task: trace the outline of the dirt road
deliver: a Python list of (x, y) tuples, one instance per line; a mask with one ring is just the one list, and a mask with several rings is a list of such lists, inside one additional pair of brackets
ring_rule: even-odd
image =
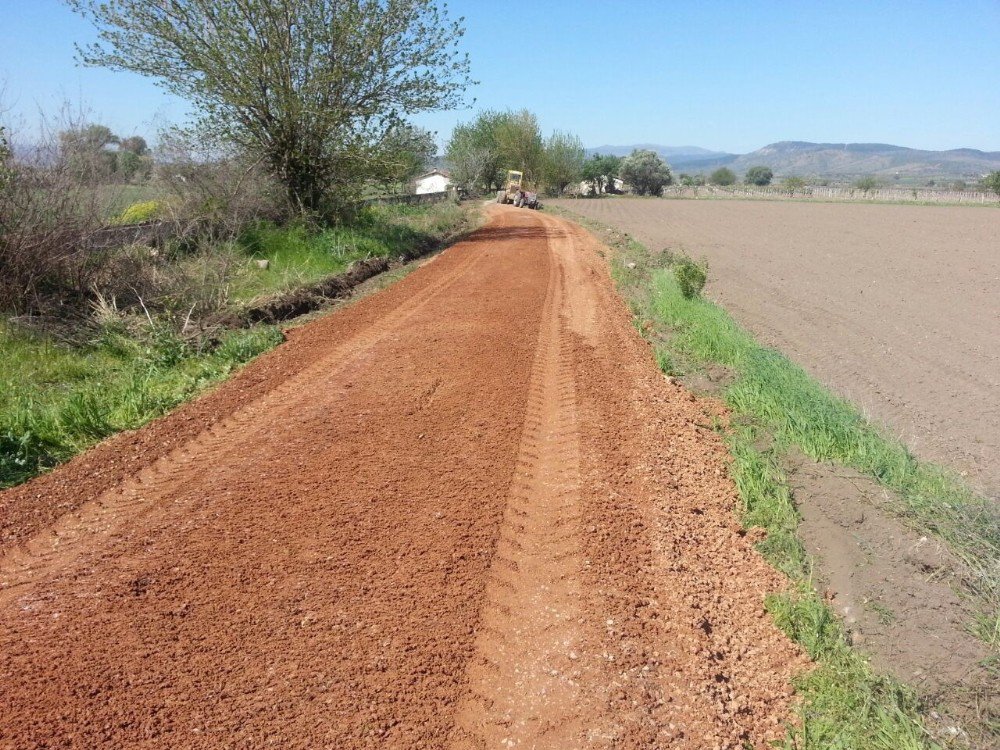
[(971, 483), (992, 496), (1000, 496), (1000, 402), (996, 397), (1000, 384), (1000, 213), (991, 208), (715, 200), (620, 200), (564, 201), (560, 205), (627, 231), (655, 251), (667, 246), (708, 258), (711, 267), (708, 292), (765, 343), (778, 348), (907, 443), (919, 455), (965, 473)]
[(718, 409), (661, 378), (610, 284), (598, 244), (576, 226), (530, 211), (492, 206), (487, 225), (389, 289), (293, 332), (288, 344), (256, 361), (222, 388), (141, 431), (112, 439), (58, 471), (0, 495), (0, 747), (287, 748), (734, 748), (779, 737), (790, 714), (789, 677), (806, 663), (763, 612), (764, 595), (782, 586), (732, 516), (737, 499), (711, 417)]

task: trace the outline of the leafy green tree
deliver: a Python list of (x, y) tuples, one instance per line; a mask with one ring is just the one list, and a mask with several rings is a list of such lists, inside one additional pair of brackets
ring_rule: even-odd
[(83, 183), (94, 183), (108, 181), (117, 169), (117, 155), (108, 147), (119, 142), (118, 138), (107, 126), (96, 124), (88, 124), (59, 132), (59, 153), (61, 161), (73, 178)]
[(603, 155), (595, 154), (585, 161), (582, 172), (583, 179), (589, 182), (595, 195), (613, 190), (614, 180), (619, 174), (622, 158), (612, 155)]
[(963, 180), (956, 180), (950, 186), (952, 190), (957, 192), (961, 192), (967, 189), (967, 183)]
[(394, 184), (402, 186), (425, 171), (438, 152), (432, 132), (407, 124), (402, 124), (388, 132), (380, 152), (384, 155), (385, 163), (381, 170), (383, 183), (388, 186)]
[(736, 184), (736, 176), (734, 172), (728, 168), (724, 167), (720, 167), (711, 173), (709, 177), (709, 182), (714, 185), (721, 186), (730, 186)]
[(446, 158), (453, 170), (453, 178), (459, 184), (477, 194), (483, 190), (499, 189), (504, 183), (506, 170), (512, 169), (522, 171), (528, 184), (539, 181), (543, 167), (544, 145), (536, 115), (526, 110), (514, 111), (487, 110), (478, 114), (474, 122), (457, 125), (446, 148)]
[(856, 181), (854, 187), (865, 193), (878, 189), (881, 183), (873, 176), (866, 176)]
[(83, 62), (156, 78), (166, 90), (191, 102), (200, 116), (198, 126), (264, 162), (282, 183), (291, 202), (305, 211), (334, 213), (387, 163), (380, 152), (389, 132), (415, 113), (456, 107), (470, 82), (468, 57), (457, 48), (464, 31), (461, 20), (452, 22), (433, 0), (67, 0), (73, 8), (96, 23), (100, 41), (79, 51)]
[(791, 176), (784, 179), (783, 184), (784, 189), (788, 191), (791, 196), (804, 189), (806, 184), (803, 178), (796, 176)]
[(510, 114), (489, 109), (478, 114), (474, 121), (467, 123), (460, 123), (455, 127), (445, 150), (445, 157), (452, 169), (453, 180), (473, 194), (500, 188), (503, 179), (501, 166), (505, 157), (500, 152), (499, 130)]
[(146, 156), (149, 152), (148, 144), (143, 137), (137, 135), (120, 139), (119, 146), (120, 151), (125, 151), (133, 153), (138, 157)]
[(755, 166), (748, 169), (745, 175), (745, 183), (749, 185), (766, 186), (770, 184), (773, 178), (773, 172), (768, 166)]
[(636, 149), (628, 156), (623, 159), (619, 171), (619, 175), (621, 179), (632, 187), (634, 191), (640, 195), (662, 195), (663, 187), (672, 183), (672, 175), (669, 167), (657, 153), (651, 150)]
[(123, 180), (128, 181), (132, 180), (139, 172), (142, 167), (142, 158), (132, 151), (128, 150), (120, 150), (117, 154), (116, 167), (115, 171)]
[(544, 174), (545, 182), (555, 188), (558, 193), (562, 193), (569, 184), (580, 181), (582, 175), (585, 158), (585, 150), (581, 141), (578, 136), (556, 130), (545, 142), (544, 153)]
[(679, 183), (684, 186), (703, 186), (705, 183), (705, 178), (703, 174), (692, 175), (683, 173), (680, 174), (678, 179)]
[(993, 171), (986, 175), (982, 180), (982, 184), (985, 189), (991, 191), (1000, 196), (1000, 171)]
[(497, 131), (498, 147), (502, 169), (516, 169), (523, 172), (528, 183), (537, 183), (542, 169), (544, 150), (544, 145), (537, 117), (526, 109), (515, 112), (509, 112), (500, 122)]

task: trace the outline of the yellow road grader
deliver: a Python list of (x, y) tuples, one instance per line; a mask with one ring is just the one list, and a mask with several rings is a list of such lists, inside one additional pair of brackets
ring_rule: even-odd
[(523, 172), (508, 169), (506, 187), (497, 192), (496, 203), (511, 204), (517, 207), (525, 207), (535, 209), (541, 208), (537, 193), (526, 190), (523, 184)]

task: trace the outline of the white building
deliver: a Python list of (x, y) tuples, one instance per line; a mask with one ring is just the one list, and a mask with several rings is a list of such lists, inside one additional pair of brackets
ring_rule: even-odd
[(451, 185), (450, 173), (444, 170), (435, 169), (416, 178), (414, 185), (414, 194), (438, 193), (447, 191)]
[[(590, 181), (581, 181), (580, 186), (580, 194), (585, 196), (593, 194), (593, 188)], [(621, 193), (626, 192), (626, 185), (622, 179), (616, 177), (613, 181), (614, 188), (617, 193)]]

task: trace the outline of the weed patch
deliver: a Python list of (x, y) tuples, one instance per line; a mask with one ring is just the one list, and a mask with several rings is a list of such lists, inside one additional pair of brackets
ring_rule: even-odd
[(62, 462), (116, 432), (142, 426), (229, 375), (234, 369), (282, 341), (281, 332), (272, 326), (224, 333), (219, 344), (210, 350), (195, 350), (171, 332), (154, 332), (141, 339), (110, 333), (92, 344), (75, 348), (40, 337), (17, 332), (3, 325), (0, 334), (0, 487), (12, 486)]

